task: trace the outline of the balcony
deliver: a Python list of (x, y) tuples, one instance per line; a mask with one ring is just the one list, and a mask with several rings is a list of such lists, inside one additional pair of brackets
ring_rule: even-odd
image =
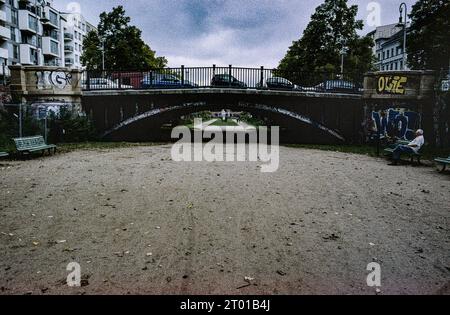
[(4, 26), (0, 26), (0, 40), (7, 40), (11, 38), (11, 30), (8, 28)]
[(2, 10), (1, 12), (0, 10), (0, 21), (5, 22), (7, 21), (6, 12)]
[(34, 46), (33, 46), (29, 44), (20, 44), (20, 63), (23, 65), (37, 65), (39, 64), (38, 59), (37, 52)]
[(59, 27), (58, 14), (54, 11), (49, 8), (48, 6), (44, 8), (43, 17), (41, 18), (41, 22), (42, 22), (44, 27), (50, 28), (59, 29)]
[(70, 66), (74, 64), (74, 59), (72, 58), (65, 58), (65, 62), (66, 66)]
[(67, 33), (64, 33), (64, 40), (67, 41), (72, 41), (74, 38), (73, 34), (69, 33), (65, 32)]
[(64, 51), (70, 53), (74, 52), (74, 47), (69, 45), (65, 45), (64, 47)]
[[(4, 48), (0, 48), (0, 58), (7, 59), (8, 59), (9, 55), (8, 49)], [(1, 68), (1, 64), (0, 66)]]
[(19, 10), (19, 30), (34, 34), (39, 33), (39, 25), (38, 18), (32, 13), (26, 10)]
[(42, 52), (43, 54), (48, 56), (59, 57), (60, 52), (59, 51), (59, 42), (50, 37), (43, 37), (42, 40)]

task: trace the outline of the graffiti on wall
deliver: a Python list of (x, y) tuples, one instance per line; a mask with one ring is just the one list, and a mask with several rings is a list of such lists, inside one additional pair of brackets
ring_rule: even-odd
[(405, 93), (405, 88), (409, 79), (405, 76), (395, 75), (388, 75), (386, 76), (381, 76), (378, 78), (377, 91), (378, 94), (391, 94), (404, 95)]
[(68, 85), (70, 85), (72, 80), (72, 76), (70, 72), (67, 72), (59, 70), (53, 71), (36, 71), (37, 83), (37, 89), (50, 89), (55, 87), (59, 89), (64, 89)]
[(419, 128), (420, 122), (420, 115), (419, 113), (402, 108), (391, 108), (386, 110), (374, 111), (372, 113), (373, 130), (376, 134), (379, 130), (379, 134), (383, 137), (395, 137), (406, 140), (410, 140), (414, 139), (415, 135), (415, 130)]

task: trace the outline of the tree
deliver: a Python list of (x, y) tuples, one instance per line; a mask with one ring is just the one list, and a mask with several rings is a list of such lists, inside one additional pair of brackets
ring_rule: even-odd
[(363, 20), (356, 20), (358, 8), (356, 5), (348, 7), (347, 0), (325, 0), (324, 3), (317, 7), (301, 38), (293, 42), (287, 53), (280, 63), (278, 69), (289, 79), (294, 81), (299, 78), (294, 72), (304, 72), (303, 78), (307, 72), (312, 76), (314, 72), (320, 72), (324, 71), (338, 73), (340, 72), (341, 62), (341, 51), (346, 48), (344, 67), (344, 72), (349, 73), (353, 73), (358, 76), (372, 69), (374, 59), (372, 49), (373, 44), (371, 39), (367, 37), (361, 37), (357, 35), (357, 30), (362, 30), (363, 26)]
[(413, 5), (411, 14), (409, 15), (412, 21), (407, 41), (408, 64), (411, 69), (426, 69), (433, 70), (448, 69), (450, 56), (450, 2), (447, 0), (420, 0)]
[(137, 27), (129, 25), (131, 18), (125, 15), (125, 11), (122, 5), (114, 8), (110, 13), (103, 12), (100, 16), (100, 20), (97, 31), (91, 31), (83, 42), (84, 50), (81, 60), (83, 64), (89, 70), (102, 69), (102, 49), (103, 43), (105, 50), (105, 70), (131, 70), (136, 71), (147, 70), (153, 68), (162, 68), (166, 66), (167, 62), (166, 57), (156, 57), (156, 53), (141, 38), (142, 32)]

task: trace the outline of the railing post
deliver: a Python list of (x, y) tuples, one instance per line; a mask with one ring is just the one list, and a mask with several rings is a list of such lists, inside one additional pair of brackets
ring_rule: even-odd
[(217, 65), (213, 64), (213, 75), (215, 75), (216, 71), (216, 66)]
[(90, 71), (88, 70), (86, 70), (86, 89), (89, 90), (90, 90)]
[(184, 87), (185, 75), (185, 66), (183, 65), (181, 65), (181, 86)]
[(119, 70), (118, 77), (118, 88), (121, 89), (122, 87), (121, 79), (122, 75), (121, 77), (121, 73)]
[(260, 88), (263, 88), (264, 74), (264, 68), (265, 67), (261, 66), (260, 81)]
[(232, 65), (229, 65), (229, 87), (231, 87), (231, 83), (232, 69)]

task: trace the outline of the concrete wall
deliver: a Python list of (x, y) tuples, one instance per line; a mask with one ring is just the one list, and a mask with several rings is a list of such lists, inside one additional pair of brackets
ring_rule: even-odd
[(449, 134), (448, 127), (449, 123), (448, 102), (448, 97), (441, 96), (437, 90), (437, 84), (434, 72), (430, 71), (386, 71), (367, 74), (365, 78), (363, 99), (364, 103), (364, 121), (372, 120), (376, 129), (380, 131), (382, 136), (386, 135), (395, 136), (408, 140), (414, 137), (413, 131), (419, 128), (424, 129), (427, 144), (431, 146), (449, 147)]
[(30, 104), (38, 102), (65, 102), (69, 104), (77, 104), (80, 108), (82, 91), (81, 90), (81, 74), (80, 70), (55, 67), (29, 66), (10, 66), (11, 74), (11, 86), (10, 86), (12, 98), (15, 103), (23, 103)]

